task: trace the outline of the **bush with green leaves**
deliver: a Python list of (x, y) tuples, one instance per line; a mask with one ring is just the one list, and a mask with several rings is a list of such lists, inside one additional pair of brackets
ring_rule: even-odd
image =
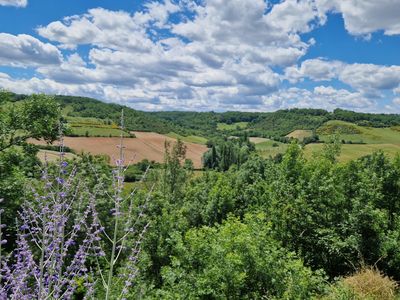
[(302, 261), (293, 253), (286, 250), (275, 240), (271, 236), (271, 227), (264, 214), (247, 215), (243, 222), (236, 218), (230, 217), (220, 225), (189, 230), (183, 237), (175, 236), (176, 245), (171, 266), (162, 268), (162, 275), (164, 283), (163, 289), (158, 293), (161, 297), (171, 299), (260, 299), (264, 298), (273, 299), (307, 299), (319, 292), (322, 286), (323, 278), (319, 272), (315, 273), (303, 265)]
[(203, 164), (205, 168), (210, 169), (215, 169), (221, 171), (226, 171), (233, 165), (239, 166), (244, 163), (250, 158), (252, 153), (255, 152), (255, 145), (248, 140), (247, 134), (239, 138), (233, 138), (225, 140), (219, 140), (215, 143), (211, 143), (211, 149), (204, 153), (203, 158)]

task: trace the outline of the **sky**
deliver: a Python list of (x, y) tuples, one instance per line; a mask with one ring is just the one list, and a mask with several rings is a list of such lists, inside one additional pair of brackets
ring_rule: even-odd
[(273, 111), (286, 108), (321, 108), (331, 110), (338, 108), (367, 112), (400, 113), (400, 0), (162, 0), (158, 1), (150, 0), (0, 0), (0, 88), (23, 94), (42, 93), (93, 97), (102, 101), (122, 104), (141, 110), (232, 111)]

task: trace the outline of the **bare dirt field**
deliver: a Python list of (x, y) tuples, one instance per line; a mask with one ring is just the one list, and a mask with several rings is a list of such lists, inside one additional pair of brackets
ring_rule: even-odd
[[(173, 142), (177, 140), (161, 134), (149, 132), (133, 132), (136, 136), (136, 138), (126, 138), (123, 140), (125, 148), (125, 161), (131, 163), (135, 163), (144, 159), (153, 160), (157, 162), (163, 162), (164, 156), (164, 144), (166, 140)], [(112, 164), (118, 157), (119, 151), (118, 144), (119, 146), (119, 138), (115, 137), (64, 137), (64, 144), (78, 152), (88, 152), (95, 155), (100, 154), (105, 154), (109, 156)], [(193, 161), (195, 168), (201, 168), (202, 166), (201, 159), (204, 152), (207, 151), (207, 147), (204, 145), (184, 142), (187, 147), (186, 157)], [(29, 141), (36, 144), (45, 144), (43, 141)]]

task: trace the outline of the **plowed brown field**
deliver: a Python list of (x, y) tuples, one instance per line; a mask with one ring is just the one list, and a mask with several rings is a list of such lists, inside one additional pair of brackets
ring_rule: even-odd
[[(137, 138), (126, 138), (123, 140), (125, 153), (125, 162), (135, 163), (144, 159), (153, 160), (157, 162), (163, 162), (164, 156), (164, 144), (166, 140), (173, 142), (177, 140), (161, 134), (149, 132), (134, 132)], [(64, 137), (64, 144), (78, 152), (88, 152), (95, 155), (100, 154), (106, 154), (111, 158), (111, 162), (118, 158), (119, 152), (118, 144), (119, 146), (119, 138), (115, 137)], [(203, 145), (185, 142), (184, 144), (187, 146), (186, 157), (193, 161), (195, 168), (201, 168), (202, 166), (201, 159), (204, 152), (207, 151), (207, 147)], [(29, 141), (36, 144), (45, 144), (41, 141)]]

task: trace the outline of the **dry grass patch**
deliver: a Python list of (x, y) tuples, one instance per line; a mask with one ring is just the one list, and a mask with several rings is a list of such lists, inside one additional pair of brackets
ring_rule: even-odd
[(270, 141), (271, 140), (267, 138), (255, 137), (249, 137), (249, 141), (255, 144), (263, 143), (264, 142)]
[(399, 299), (399, 295), (396, 294), (398, 285), (395, 281), (381, 273), (379, 270), (369, 267), (365, 267), (356, 273), (348, 277), (342, 279), (332, 287), (331, 292), (327, 297), (321, 298), (326, 300), (341, 299), (345, 300), (349, 299), (356, 300), (392, 300)]
[(289, 138), (294, 138), (300, 141), (302, 141), (307, 137), (311, 137), (312, 135), (312, 130), (295, 130), (293, 131), (287, 135), (285, 136)]
[(397, 283), (388, 277), (382, 274), (379, 270), (371, 268), (364, 268), (357, 273), (349, 277), (343, 279), (344, 284), (352, 289), (357, 296), (361, 299), (386, 300), (396, 299), (396, 295)]
[[(56, 151), (46, 150), (42, 150), (42, 149), (37, 153), (37, 157), (43, 162), (45, 161), (52, 162), (58, 161), (60, 158), (60, 153)], [(77, 157), (77, 156), (71, 153), (64, 153), (64, 158), (68, 159), (72, 159)]]

